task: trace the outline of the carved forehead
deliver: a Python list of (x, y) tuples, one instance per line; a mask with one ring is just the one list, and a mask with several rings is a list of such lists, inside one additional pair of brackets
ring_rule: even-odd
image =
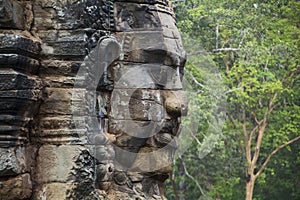
[[(132, 62), (161, 63), (171, 66), (184, 66), (186, 56), (182, 46), (181, 38), (175, 23), (173, 12), (171, 8), (163, 5), (164, 2), (167, 5), (166, 1), (159, 1), (160, 4), (140, 4), (131, 2), (127, 3), (115, 2), (115, 13), (116, 35), (122, 46), (128, 60)], [(139, 0), (134, 2), (140, 2)]]
[(176, 38), (166, 36), (164, 31), (133, 31), (131, 32), (117, 32), (116, 35), (117, 39), (122, 46), (122, 50), (124, 54), (124, 60), (128, 62), (147, 63), (161, 63), (168, 66), (176, 66), (183, 67), (185, 63), (186, 59), (186, 55), (183, 49), (182, 44), (180, 37)]

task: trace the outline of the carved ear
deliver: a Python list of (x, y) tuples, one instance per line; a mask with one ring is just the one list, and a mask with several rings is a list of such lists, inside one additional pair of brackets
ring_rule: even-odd
[(121, 49), (119, 44), (114, 37), (108, 37), (101, 40), (100, 41), (98, 47), (98, 51), (97, 64), (103, 72), (103, 78), (100, 80), (99, 85), (101, 87), (105, 86), (104, 87), (108, 86), (112, 84), (113, 83), (109, 82), (108, 75), (109, 67), (117, 60), (119, 60)]

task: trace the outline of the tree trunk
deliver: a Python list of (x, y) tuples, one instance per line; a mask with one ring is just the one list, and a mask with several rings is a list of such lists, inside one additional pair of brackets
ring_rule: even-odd
[(253, 176), (252, 175), (248, 175), (251, 177), (247, 180), (246, 185), (246, 200), (252, 200), (254, 188), (255, 180)]

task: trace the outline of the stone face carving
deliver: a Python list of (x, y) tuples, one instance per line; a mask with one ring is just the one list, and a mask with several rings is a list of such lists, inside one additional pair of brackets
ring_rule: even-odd
[(182, 91), (181, 79), (185, 60), (185, 55), (175, 23), (173, 11), (168, 0), (132, 0), (128, 1), (64, 0), (45, 0), (29, 1), (1, 0), (0, 5), (0, 163), (0, 200), (13, 199), (54, 199), (165, 199), (164, 183), (171, 169), (174, 152), (177, 147), (177, 137), (180, 132), (180, 118), (187, 113), (186, 99)]

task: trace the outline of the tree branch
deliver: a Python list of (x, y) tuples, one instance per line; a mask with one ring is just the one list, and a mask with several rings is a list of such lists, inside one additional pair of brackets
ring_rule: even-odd
[(174, 173), (172, 170), (170, 173), (170, 179), (172, 186), (175, 197), (176, 200), (180, 200), (176, 186), (175, 180), (174, 177)]
[(237, 126), (233, 119), (233, 118), (228, 112), (227, 115), (229, 119), (229, 120), (232, 124), (234, 129), (237, 129)]
[(191, 176), (187, 170), (185, 165), (181, 158), (180, 159), (181, 163), (184, 169), (184, 171), (187, 177), (188, 177), (192, 180), (193, 180), (203, 196), (206, 196), (202, 188), (196, 179), (192, 176)]
[(199, 146), (203, 145), (202, 144), (195, 135), (192, 130), (188, 127), (186, 128), (188, 129), (190, 134), (194, 140), (198, 143)]
[(259, 121), (258, 130), (258, 136), (257, 138), (255, 151), (254, 156), (251, 163), (256, 164), (257, 161), (259, 156), (262, 140), (265, 130), (265, 129), (267, 125), (269, 115), (270, 115), (274, 108), (274, 104), (275, 100), (277, 97), (277, 93), (275, 93), (273, 97), (269, 103), (267, 111), (265, 112), (263, 120), (260, 123)]
[(249, 138), (247, 131), (246, 124), (245, 120), (242, 125), (244, 138), (245, 146), (246, 158), (249, 165), (251, 164), (251, 138)]
[(217, 50), (218, 48), (219, 44), (218, 46), (219, 36), (219, 24), (217, 24), (216, 29), (216, 43), (215, 46)]
[(220, 48), (216, 49), (211, 50), (214, 52), (227, 51), (238, 51), (241, 49), (239, 48)]
[(262, 123), (260, 122), (259, 122), (256, 115), (252, 112), (251, 113), (251, 114), (253, 117), (255, 121), (258, 126)]
[(291, 72), (288, 76), (283, 78), (282, 82), (284, 83), (288, 80), (291, 80), (300, 70), (300, 66), (297, 66), (296, 70)]
[(273, 155), (274, 155), (282, 149), (291, 144), (299, 140), (300, 140), (300, 136), (297, 137), (289, 141), (284, 144), (283, 144), (277, 148), (272, 152), (270, 153), (265, 161), (259, 170), (255, 175), (255, 177), (258, 177), (263, 171), (267, 165)]
[(262, 141), (266, 126), (267, 126), (267, 117), (264, 117), (261, 127), (259, 127), (257, 139), (256, 144), (254, 155), (252, 161), (252, 165), (255, 166), (257, 161), (259, 157), (261, 145)]
[(260, 125), (257, 125), (251, 130), (250, 135), (249, 137), (252, 138), (254, 134), (259, 128)]
[(198, 81), (192, 74), (190, 71), (186, 70), (184, 71), (187, 72), (191, 77), (195, 83), (196, 84), (201, 87), (205, 89), (207, 88), (202, 84), (199, 82)]

